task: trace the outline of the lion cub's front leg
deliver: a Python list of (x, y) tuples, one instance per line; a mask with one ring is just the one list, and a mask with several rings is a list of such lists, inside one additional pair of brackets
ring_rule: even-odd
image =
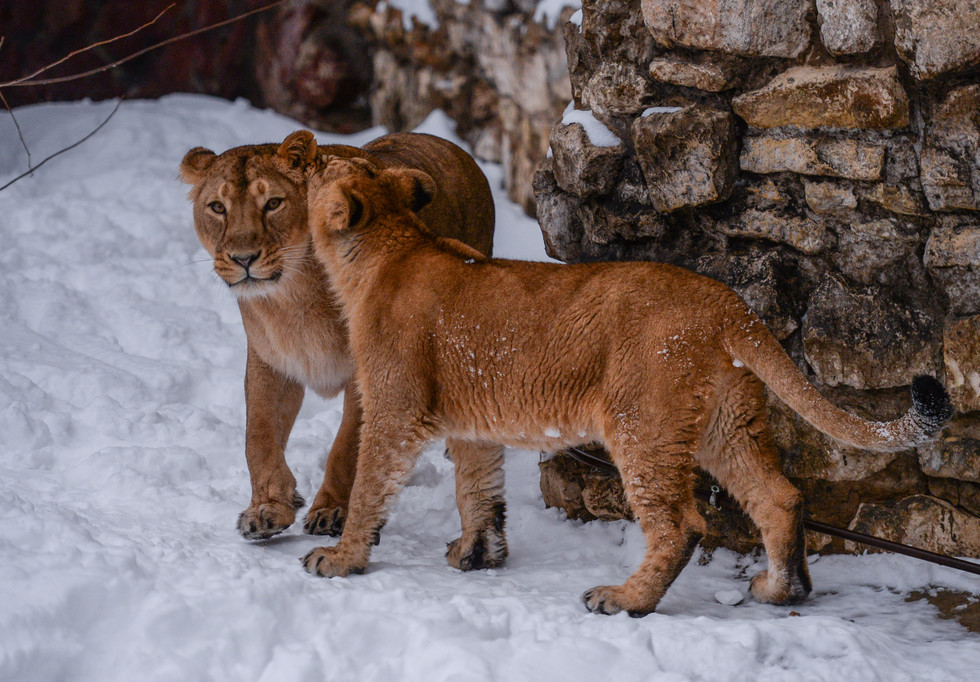
[(296, 511), (304, 505), (304, 499), (296, 492), (296, 480), (286, 464), (284, 453), (288, 437), (303, 400), (304, 390), (302, 385), (277, 373), (257, 356), (250, 347), (247, 358), (245, 387), (246, 407), (246, 456), (252, 487), (252, 502), (238, 517), (237, 528), (246, 539), (265, 539), (283, 531), (295, 521)]
[(335, 547), (319, 547), (308, 553), (301, 561), (308, 572), (325, 577), (339, 577), (363, 572), (367, 565), (372, 547), (376, 543), (387, 516), (388, 506), (406, 483), (424, 442), (411, 426), (397, 424), (371, 427), (366, 422), (361, 431), (361, 448), (345, 526), (340, 542)]

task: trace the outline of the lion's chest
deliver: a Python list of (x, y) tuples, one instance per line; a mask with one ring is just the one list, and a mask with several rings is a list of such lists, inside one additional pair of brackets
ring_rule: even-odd
[(282, 374), (300, 382), (324, 397), (332, 397), (340, 391), (353, 373), (353, 361), (349, 350), (346, 332), (335, 308), (310, 307), (293, 305), (273, 306), (267, 304), (263, 306), (242, 307), (243, 319), (250, 345), (263, 361)]

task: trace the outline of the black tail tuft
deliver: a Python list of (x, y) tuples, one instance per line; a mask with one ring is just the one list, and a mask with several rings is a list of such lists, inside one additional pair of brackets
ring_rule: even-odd
[(925, 375), (914, 377), (911, 387), (911, 395), (914, 409), (926, 424), (936, 433), (952, 416), (953, 412), (949, 396), (943, 385), (933, 377)]

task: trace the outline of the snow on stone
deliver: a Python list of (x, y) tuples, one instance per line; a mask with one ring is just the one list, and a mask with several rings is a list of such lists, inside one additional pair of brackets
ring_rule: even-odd
[(642, 113), (640, 117), (647, 117), (651, 115), (657, 114), (674, 113), (683, 109), (683, 107), (669, 106), (656, 106), (645, 109)]
[(581, 0), (539, 0), (535, 9), (533, 16), (533, 20), (544, 25), (550, 30), (555, 29), (562, 12), (567, 7), (576, 8), (576, 13), (581, 14)]
[[(214, 680), (349, 680), (383, 682), (582, 680), (968, 680), (980, 669), (980, 639), (924, 601), (905, 602), (910, 591), (951, 588), (980, 594), (980, 578), (893, 555), (829, 556), (811, 565), (815, 594), (792, 609), (758, 603), (749, 596), (735, 609), (714, 598), (732, 590), (747, 595), (749, 578), (767, 565), (765, 559), (716, 550), (705, 566), (696, 553), (653, 614), (641, 619), (587, 614), (578, 596), (591, 586), (620, 583), (640, 564), (646, 541), (635, 523), (573, 522), (541, 503), (536, 452), (508, 451), (506, 467), (509, 559), (499, 570), (462, 573), (446, 565), (445, 544), (459, 535), (452, 466), (438, 442), (426, 449), (409, 484), (395, 502), (365, 575), (323, 580), (304, 573), (298, 559), (315, 546), (335, 544), (332, 538), (305, 536), (300, 521), (279, 538), (247, 543), (233, 526), (251, 496), (244, 452), (243, 375), (246, 343), (234, 297), (211, 271), (211, 262), (194, 235), (186, 187), (175, 178), (183, 152), (198, 144), (220, 151), (240, 144), (280, 141), (299, 124), (239, 102), (187, 95), (124, 103), (103, 131), (0, 193), (0, 520), (0, 680), (99, 682)], [(325, 401), (309, 394), (297, 419), (286, 453), (301, 492), (310, 501), (322, 478), (324, 456), (339, 426), (343, 399)], [(112, 102), (28, 106), (15, 111), (36, 161), (82, 138), (110, 112)], [(500, 166), (485, 165), (497, 200), (496, 253), (544, 259), (539, 229), (504, 197)], [(0, 185), (23, 171), (27, 161), (9, 116), (0, 114)], [(347, 138), (319, 134), (317, 139), (359, 145), (383, 132), (376, 129)], [(438, 115), (427, 123), (436, 133), (453, 134)]]
[(570, 102), (562, 114), (562, 125), (577, 123), (582, 125), (592, 145), (599, 147), (613, 147), (621, 144), (621, 140), (601, 122), (593, 116), (591, 110), (581, 110), (575, 109), (574, 102)]
[[(419, 23), (432, 28), (438, 28), (439, 20), (429, 0), (382, 0), (378, 6), (381, 11), (386, 6), (401, 10), (403, 27), (407, 30), (413, 29), (413, 17)], [(538, 0), (532, 18), (536, 22), (543, 24), (550, 30), (555, 29), (563, 9), (567, 7), (581, 8), (581, 0)], [(507, 2), (485, 0), (484, 4), (489, 11), (500, 11), (506, 8)], [(454, 0), (455, 4), (469, 5), (471, 0)]]
[[(403, 27), (407, 31), (413, 28), (413, 18), (421, 24), (433, 29), (438, 28), (439, 24), (438, 18), (429, 0), (382, 0), (378, 6), (378, 11), (383, 11), (384, 5), (401, 10)], [(456, 0), (460, 4), (470, 4), (467, 2), (460, 2)]]

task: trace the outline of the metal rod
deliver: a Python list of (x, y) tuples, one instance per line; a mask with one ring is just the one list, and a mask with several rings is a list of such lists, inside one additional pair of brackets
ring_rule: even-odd
[(806, 529), (830, 535), (893, 552), (971, 573), (980, 576), (980, 564), (951, 557), (869, 535), (846, 529), (839, 528), (811, 520), (804, 520), (803, 524)]
[[(930, 562), (974, 574), (980, 576), (980, 564), (936, 553), (843, 528), (838, 527), (805, 518), (802, 525), (808, 530), (817, 532)], [(573, 459), (611, 475), (619, 476), (618, 470), (613, 463), (578, 448), (573, 447), (566, 450)], [(711, 501), (713, 496), (711, 491), (695, 489), (695, 496), (705, 501)], [(720, 509), (716, 494), (713, 506)]]

